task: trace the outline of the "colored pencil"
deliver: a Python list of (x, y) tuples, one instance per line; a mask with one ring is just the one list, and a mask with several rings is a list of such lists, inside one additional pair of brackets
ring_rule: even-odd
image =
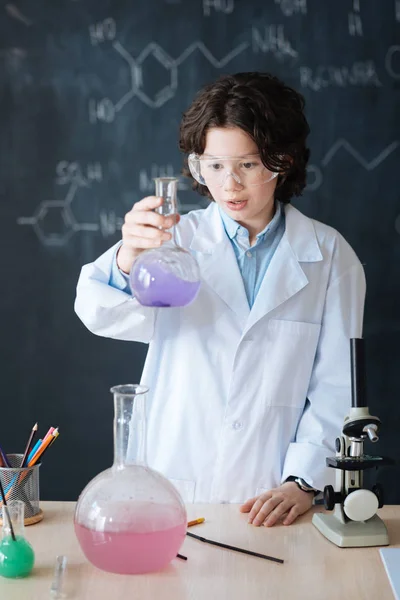
[[(28, 463), (28, 467), (33, 467), (44, 454), (48, 447), (50, 447), (55, 440), (59, 436), (58, 428), (56, 428), (51, 435), (47, 438), (46, 442), (42, 443), (38, 450)], [(19, 485), (23, 481), (28, 474), (28, 472), (26, 471), (20, 475), (18, 483)], [(8, 493), (12, 493), (10, 489), (9, 492), (6, 492), (6, 496), (8, 497)]]
[(43, 441), (46, 441), (49, 436), (53, 433), (55, 429), (54, 427), (50, 427), (43, 439)]
[(187, 525), (187, 527), (191, 527), (195, 525), (203, 523), (205, 520), (205, 518), (199, 518), (188, 522)]
[(34, 437), (38, 429), (38, 423), (35, 423), (30, 433), (30, 435), (27, 443), (25, 449), (22, 460), (21, 461), (20, 467), (23, 468), (25, 463)]
[(58, 427), (56, 431), (55, 429), (52, 435), (52, 438), (45, 448), (44, 449), (40, 456), (40, 459), (41, 461), (45, 453), (52, 445), (55, 441), (59, 435)]
[(283, 564), (285, 562), (281, 559), (262, 554), (258, 553), (248, 550), (229, 545), (207, 539), (203, 537), (187, 532), (186, 535), (192, 537), (201, 541), (207, 543), (220, 547), (253, 556), (276, 562)]
[(5, 467), (10, 468), (11, 466), (8, 460), (7, 456), (4, 452), (0, 446), (0, 455), (3, 463)]
[(3, 521), (4, 519), (4, 514), (6, 514), (9, 522), (12, 538), (16, 542), (16, 538), (12, 524), (5, 495), (1, 480), (0, 478), (0, 493), (2, 498), (3, 504)]
[(36, 452), (40, 446), (43, 440), (42, 439), (38, 439), (36, 443), (31, 451), (28, 456), (27, 463), (29, 463), (29, 462)]
[[(32, 457), (32, 451), (29, 458), (27, 468), (34, 466), (37, 462), (39, 458), (42, 458), (46, 450), (52, 445), (59, 435), (58, 428), (56, 428), (50, 436), (46, 442), (46, 445), (41, 444), (39, 448)], [(21, 475), (16, 475), (8, 486), (5, 495), (5, 499), (8, 499), (11, 494), (14, 484), (19, 485), (27, 476), (31, 472), (25, 471), (20, 474)], [(36, 445), (40, 444), (41, 440), (38, 441)], [(19, 476), (19, 481), (15, 482)], [(2, 502), (0, 502), (1, 507)]]
[(37, 463), (38, 460), (46, 449), (49, 444), (53, 441), (53, 438), (58, 436), (58, 428), (57, 428), (46, 438), (48, 439), (43, 439), (43, 441), (41, 445), (38, 449), (35, 454), (31, 459), (28, 464), (28, 467), (30, 467)]
[[(38, 449), (28, 462), (27, 468), (34, 466), (43, 455), (46, 450), (54, 441), (59, 435), (58, 430), (53, 428), (54, 430), (52, 434), (51, 433), (45, 442), (44, 439)], [(19, 479), (17, 484), (20, 484), (25, 478), (28, 474), (28, 470), (19, 475)], [(7, 497), (7, 491), (6, 494)]]

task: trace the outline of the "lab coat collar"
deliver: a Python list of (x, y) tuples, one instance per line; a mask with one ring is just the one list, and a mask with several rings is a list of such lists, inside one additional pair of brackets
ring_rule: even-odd
[(195, 256), (198, 262), (202, 278), (224, 301), (236, 314), (241, 319), (243, 327), (247, 319), (250, 311), (243, 281), (233, 248), (225, 230), (217, 205), (213, 202), (204, 212), (189, 249), (196, 252)]
[(203, 280), (214, 289), (225, 302), (242, 320), (245, 331), (249, 330), (257, 321), (296, 293), (307, 284), (308, 280), (299, 262), (313, 262), (323, 260), (312, 221), (291, 205), (285, 205), (286, 229), (282, 238), (267, 270), (251, 311), (248, 303), (242, 278), (232, 246), (227, 236), (217, 205), (213, 202), (203, 213), (190, 247), (196, 254)]
[(295, 256), (299, 262), (317, 262), (323, 260), (323, 258), (316, 235), (313, 223), (311, 219), (304, 215), (297, 209), (293, 205), (285, 205), (286, 226), (284, 238), (285, 236)]

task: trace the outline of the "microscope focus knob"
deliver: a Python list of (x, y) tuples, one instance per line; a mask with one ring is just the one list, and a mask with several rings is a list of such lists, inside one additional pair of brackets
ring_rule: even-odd
[(377, 426), (376, 424), (373, 424), (366, 426), (363, 431), (367, 434), (369, 438), (372, 443), (376, 443), (379, 439), (378, 435), (377, 434)]
[(335, 491), (332, 485), (327, 485), (324, 489), (324, 506), (326, 510), (333, 510), (336, 503), (341, 503), (343, 499), (341, 492), (335, 492)]
[(343, 507), (344, 512), (349, 519), (353, 521), (366, 521), (374, 516), (378, 509), (379, 504), (377, 496), (372, 491), (364, 489), (357, 489), (349, 494), (344, 500)]

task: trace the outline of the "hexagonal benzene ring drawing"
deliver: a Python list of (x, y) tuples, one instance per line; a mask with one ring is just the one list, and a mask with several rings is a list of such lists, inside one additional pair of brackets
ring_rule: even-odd
[(39, 238), (45, 245), (58, 246), (65, 245), (75, 232), (75, 220), (68, 206), (65, 205), (65, 201), (45, 201), (39, 207), (35, 215), (36, 219), (34, 228)]
[(32, 226), (39, 239), (44, 245), (51, 246), (61, 246), (67, 243), (75, 232), (84, 231), (92, 231), (97, 232), (100, 228), (98, 223), (88, 222), (83, 222), (74, 214), (73, 207), (73, 202), (80, 186), (77, 182), (73, 182), (70, 187), (64, 200), (54, 200), (44, 201), (40, 203), (33, 216), (29, 217), (21, 217), (17, 218), (17, 225), (28, 225)]
[(19, 225), (31, 225), (40, 240), (44, 245), (51, 246), (62, 246), (66, 244), (75, 232), (76, 228), (76, 222), (68, 206), (65, 205), (65, 201), (45, 201), (40, 204), (35, 213), (32, 217), (22, 217), (16, 220)]
[[(125, 104), (132, 98), (134, 97), (137, 91), (137, 81), (140, 76), (140, 72), (138, 73), (136, 62), (120, 43), (117, 41), (113, 43), (114, 49), (118, 52), (123, 59), (125, 59), (129, 66), (130, 74), (130, 90), (115, 104), (114, 108), (115, 112), (117, 112), (122, 109)], [(108, 111), (111, 113), (113, 111)]]
[[(138, 77), (138, 86), (135, 95), (150, 107), (157, 108), (161, 106), (168, 100), (173, 97), (176, 91), (178, 83), (178, 79), (177, 68), (174, 60), (166, 54), (164, 50), (155, 43), (150, 43), (142, 52), (139, 56), (136, 62), (140, 77)], [(162, 70), (164, 70), (165, 78), (165, 85), (162, 87), (158, 87), (151, 90), (146, 85), (146, 81), (143, 81), (143, 74), (145, 63), (147, 72), (151, 74), (151, 61), (153, 64), (153, 74), (156, 68), (162, 77)]]

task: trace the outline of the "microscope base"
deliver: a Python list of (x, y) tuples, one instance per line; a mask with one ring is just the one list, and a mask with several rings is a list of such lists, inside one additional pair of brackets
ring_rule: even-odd
[(334, 514), (317, 513), (313, 515), (312, 522), (319, 531), (330, 541), (340, 547), (359, 547), (382, 546), (389, 545), (388, 533), (385, 525), (378, 515), (374, 515), (369, 521), (361, 522), (349, 521), (344, 523)]

